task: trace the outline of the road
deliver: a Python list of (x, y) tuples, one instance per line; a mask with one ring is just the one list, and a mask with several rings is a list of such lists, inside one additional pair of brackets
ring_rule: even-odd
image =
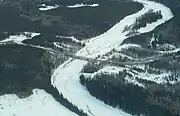
[[(98, 58), (94, 59), (95, 58), (90, 58), (82, 56), (74, 55), (76, 54), (69, 53), (66, 51), (59, 51), (54, 49), (41, 46), (38, 46), (30, 44), (26, 44), (18, 42), (18, 43), (17, 42), (13, 42), (13, 43), (23, 45), (26, 46), (28, 46), (40, 49), (45, 50), (45, 51), (53, 53), (57, 55), (62, 54), (68, 57), (75, 59), (84, 60), (90, 62), (101, 62), (106, 64), (119, 65), (135, 65), (146, 64), (154, 61), (161, 60), (168, 60), (173, 59), (180, 58), (180, 55), (176, 56), (172, 55), (174, 52), (170, 55), (165, 54), (159, 55), (161, 56), (154, 57), (143, 59), (142, 59), (131, 61), (121, 62), (123, 61), (113, 61), (109, 59), (102, 59)], [(11, 44), (12, 44), (12, 43), (8, 43)], [(150, 51), (149, 49), (148, 51)], [(158, 52), (157, 50), (156, 52)]]
[(176, 56), (172, 55), (168, 56), (170, 55), (167, 56), (167, 54), (164, 54), (158, 57), (153, 57), (149, 59), (143, 60), (130, 61), (126, 62), (118, 61), (114, 61), (107, 59), (103, 59), (97, 58), (95, 59), (81, 56), (77, 56), (77, 55), (66, 52), (61, 52), (57, 50), (52, 49), (48, 49), (48, 51), (56, 54), (62, 54), (68, 57), (75, 59), (83, 60), (91, 62), (102, 62), (107, 64), (120, 65), (133, 65), (146, 64), (154, 61), (161, 60), (168, 60), (173, 59), (180, 58), (180, 55)]

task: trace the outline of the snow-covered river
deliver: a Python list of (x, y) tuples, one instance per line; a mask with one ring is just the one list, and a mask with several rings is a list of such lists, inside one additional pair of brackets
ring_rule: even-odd
[[(79, 83), (79, 75), (81, 71), (83, 68), (83, 66), (87, 64), (87, 61), (69, 59), (68, 61), (67, 61), (63, 64), (59, 66), (52, 76), (52, 84), (58, 89), (59, 93), (62, 93), (71, 103), (75, 105), (80, 109), (81, 109), (86, 113), (91, 116), (128, 116), (130, 115), (120, 110), (104, 104), (104, 103), (91, 96), (87, 90)], [(104, 55), (109, 52), (114, 48), (119, 47), (123, 40), (127, 38), (126, 33), (123, 33), (123, 29), (127, 26), (131, 25), (135, 22), (136, 18), (142, 15), (152, 9), (154, 11), (161, 11), (163, 18), (151, 24), (149, 24), (145, 27), (138, 30), (139, 33), (144, 33), (152, 31), (156, 27), (164, 23), (169, 20), (173, 17), (171, 10), (167, 7), (161, 4), (154, 2), (146, 0), (133, 0), (136, 2), (142, 3), (145, 7), (140, 11), (134, 14), (130, 15), (126, 17), (106, 32), (96, 37), (90, 39), (86, 46), (79, 51), (78, 50), (77, 55), (82, 56), (93, 58)]]
[[(90, 95), (88, 91), (81, 85), (79, 81), (79, 77), (80, 73), (83, 68), (83, 66), (87, 64), (87, 61), (70, 59), (65, 62), (56, 69), (52, 76), (51, 81), (52, 85), (69, 101), (80, 109), (82, 110), (90, 116), (132, 116), (117, 108), (114, 108), (105, 104), (101, 101)], [(161, 11), (163, 17), (156, 22), (149, 24), (145, 27), (141, 28), (137, 30), (138, 34), (145, 33), (149, 32), (153, 30), (158, 26), (173, 18), (173, 15), (170, 9), (162, 4), (151, 1), (145, 0), (133, 0), (134, 2), (138, 2), (144, 5), (143, 9), (136, 13), (131, 15), (127, 16), (119, 22), (106, 32), (96, 37), (89, 39), (84, 48), (83, 48), (76, 53), (76, 55), (92, 58), (96, 58), (104, 55), (109, 52), (114, 48), (118, 48), (123, 41), (128, 38), (127, 33), (123, 33), (124, 28), (127, 26), (133, 25), (137, 18), (148, 12), (150, 10), (157, 11)], [(39, 90), (35, 90), (33, 95), (26, 99), (18, 100), (20, 99), (13, 95), (5, 95), (0, 97), (0, 116), (14, 116), (13, 112), (19, 116), (23, 116), (27, 113), (28, 115), (39, 116), (41, 115), (46, 116), (54, 116), (59, 115), (68, 116), (77, 115), (62, 106), (57, 104), (57, 103), (53, 98), (43, 91)], [(51, 112), (48, 112), (47, 109), (51, 109)], [(38, 96), (48, 96), (44, 98)], [(56, 103), (53, 105), (48, 105), (48, 104)], [(56, 114), (53, 114), (52, 111), (56, 112)], [(22, 107), (24, 103), (26, 107)], [(64, 110), (58, 110), (58, 108)], [(38, 107), (36, 106), (38, 103)], [(21, 107), (23, 110), (22, 112)], [(28, 102), (28, 106), (27, 105)]]

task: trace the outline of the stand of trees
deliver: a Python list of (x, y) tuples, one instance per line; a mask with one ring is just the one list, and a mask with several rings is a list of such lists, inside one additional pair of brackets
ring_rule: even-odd
[[(162, 97), (167, 98), (167, 95), (168, 97), (170, 93), (164, 91), (158, 92), (157, 91), (154, 95), (146, 89), (140, 87), (136, 85), (124, 83), (122, 82), (118, 84), (117, 83), (115, 84), (111, 82), (107, 81), (100, 76), (99, 75), (94, 78), (95, 79), (86, 78), (82, 75), (81, 74), (80, 79), (81, 84), (85, 86), (92, 96), (94, 96), (98, 99), (102, 101), (106, 104), (110, 105), (114, 107), (118, 107), (128, 113), (139, 116), (141, 115), (150, 116), (178, 116), (178, 113), (176, 112), (172, 112), (168, 109), (158, 104), (162, 102), (158, 101), (157, 100)], [(113, 78), (112, 76), (111, 79)]]
[(87, 114), (83, 112), (83, 110), (78, 109), (76, 106), (71, 103), (65, 98), (64, 98), (62, 94), (58, 94), (60, 93), (55, 89), (57, 88), (53, 88), (52, 86), (50, 87), (48, 87), (44, 90), (47, 90), (45, 91), (52, 95), (55, 99), (57, 101), (61, 104), (67, 108), (71, 111), (74, 112), (80, 116), (89, 116)]
[(131, 30), (128, 35), (131, 35), (131, 33), (135, 33), (137, 29), (139, 29), (143, 27), (146, 27), (148, 23), (149, 24), (150, 24), (157, 21), (158, 19), (162, 19), (162, 16), (161, 11), (153, 12), (153, 10), (148, 10), (150, 11), (141, 16), (137, 18), (136, 19), (135, 23), (134, 24), (130, 26), (126, 26), (123, 31), (124, 32), (130, 30)]
[(142, 27), (146, 27), (146, 25), (157, 21), (158, 19), (162, 19), (162, 16), (161, 11), (154, 12), (150, 10), (150, 11), (146, 13), (140, 17), (137, 18), (135, 23), (132, 27), (132, 30), (134, 30), (138, 29)]

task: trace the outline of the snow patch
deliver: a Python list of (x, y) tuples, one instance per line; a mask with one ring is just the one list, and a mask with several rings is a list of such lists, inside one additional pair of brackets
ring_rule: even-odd
[(133, 47), (134, 48), (142, 48), (141, 45), (135, 44), (124, 44), (120, 46), (116, 48), (115, 47), (115, 51), (119, 52), (123, 50), (124, 49), (128, 49)]
[(40, 33), (26, 32), (22, 32), (24, 33), (20, 33), (19, 35), (10, 35), (9, 38), (7, 38), (3, 40), (0, 41), (0, 43), (14, 42), (18, 42), (16, 43), (23, 42), (25, 40), (34, 38), (35, 36), (39, 36), (40, 34)]
[(56, 4), (53, 6), (48, 5), (44, 4), (40, 4), (42, 5), (39, 5), (39, 10), (42, 11), (46, 11), (56, 9), (60, 6)]
[(156, 46), (158, 50), (159, 49), (165, 51), (171, 51), (177, 49), (174, 45), (166, 43), (167, 44), (161, 44), (163, 45), (159, 44)]
[(63, 49), (63, 47), (61, 45), (60, 46), (58, 42), (53, 42), (53, 44), (55, 47)]
[(80, 44), (84, 43), (73, 36), (63, 36), (57, 35), (56, 37), (58, 38), (62, 38), (69, 39), (73, 42), (78, 43), (82, 43)]
[(105, 66), (105, 67), (99, 70), (98, 73), (103, 73), (114, 74), (118, 74), (121, 70), (121, 72), (126, 68), (121, 67), (111, 66)]
[(72, 5), (70, 6), (66, 6), (69, 8), (73, 8), (86, 7), (98, 7), (100, 5), (98, 4), (87, 4), (81, 3), (79, 4)]

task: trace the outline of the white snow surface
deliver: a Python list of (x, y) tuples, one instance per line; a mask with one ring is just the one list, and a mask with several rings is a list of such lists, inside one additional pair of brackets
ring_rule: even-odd
[[(133, 66), (127, 66), (127, 68), (135, 67), (139, 69), (144, 70), (143, 72), (139, 72), (135, 70), (131, 70), (131, 72), (129, 69), (128, 73), (132, 75), (131, 77), (127, 77), (124, 79), (131, 83), (132, 83), (136, 84), (134, 82), (138, 80), (136, 80), (137, 78), (150, 81), (160, 84), (171, 83), (169, 84), (174, 84), (178, 81), (172, 80), (169, 80), (169, 76), (171, 76), (174, 74), (171, 71), (163, 70), (152, 68), (150, 69), (156, 72), (152, 73), (150, 73), (145, 69), (150, 67), (146, 67), (145, 65), (135, 65)], [(179, 81), (180, 79), (177, 80)]]
[(171, 51), (177, 49), (176, 46), (175, 46), (171, 44), (165, 43), (167, 44), (157, 45), (156, 44), (157, 49), (160, 49), (166, 51)]
[(56, 42), (53, 42), (53, 44), (55, 47), (63, 49), (63, 47), (58, 44), (60, 43)]
[[(80, 81), (79, 77), (80, 73), (83, 68), (83, 66), (87, 64), (87, 61), (86, 61), (70, 59), (64, 63), (57, 68), (53, 74), (51, 80), (52, 85), (57, 88), (58, 91), (73, 104), (77, 106), (80, 110), (81, 109), (90, 116), (131, 116), (130, 114), (126, 113), (119, 109), (106, 105), (101, 101), (90, 95), (88, 91), (81, 85), (79, 81)], [(116, 48), (127, 38), (126, 33), (122, 33), (126, 25), (127, 26), (131, 25), (135, 22), (136, 18), (142, 15), (152, 9), (155, 11), (159, 11), (160, 10), (163, 16), (163, 18), (154, 23), (150, 24), (149, 24), (145, 27), (138, 30), (136, 30), (140, 33), (144, 33), (152, 31), (154, 28), (164, 23), (173, 17), (173, 15), (168, 7), (156, 2), (145, 0), (133, 0), (136, 2), (142, 3), (144, 6), (144, 8), (138, 12), (134, 14), (130, 15), (126, 17), (106, 32), (96, 37), (92, 38), (86, 43), (85, 47), (76, 53), (76, 55), (83, 56), (91, 58), (97, 58), (99, 54), (101, 56), (102, 56), (106, 54), (112, 50), (114, 48)]]
[(123, 71), (123, 70), (127, 68), (113, 66), (106, 66), (104, 67), (97, 72), (98, 73), (103, 73), (114, 74), (118, 74), (118, 73)]
[(39, 36), (40, 34), (41, 33), (28, 32), (24, 32), (18, 35), (10, 35), (9, 38), (7, 38), (3, 40), (0, 41), (0, 43), (14, 42), (19, 42), (17, 43), (22, 42), (25, 40), (30, 39), (31, 39), (36, 36)]
[(111, 75), (115, 75), (119, 73), (119, 72), (123, 72), (125, 69), (129, 70), (127, 68), (123, 67), (111, 66), (109, 66), (108, 65), (104, 67), (96, 72), (92, 73), (81, 73), (87, 78), (94, 78), (94, 76), (99, 75), (101, 75), (101, 73)]
[(67, 6), (69, 8), (73, 8), (86, 7), (98, 7), (100, 5), (98, 4), (87, 4), (82, 3), (78, 4)]
[[(139, 73), (136, 75), (133, 76), (135, 77), (146, 80), (152, 81), (156, 83), (163, 84), (163, 83), (167, 83), (167, 77), (171, 76), (172, 75), (171, 72), (164, 72), (160, 74), (155, 74), (143, 73)], [(171, 83), (176, 83), (172, 81)]]
[(69, 39), (73, 42), (78, 43), (84, 43), (73, 36), (63, 36), (57, 35), (56, 37), (64, 38)]
[(54, 99), (51, 95), (47, 93), (43, 90), (38, 89), (34, 89), (32, 95), (26, 98), (20, 99), (17, 95), (13, 94), (8, 94), (1, 96), (0, 97), (0, 116), (78, 116), (78, 115), (72, 112), (63, 106)]
[(40, 4), (42, 5), (39, 5), (39, 10), (42, 11), (46, 11), (56, 9), (60, 6), (56, 4), (53, 6), (44, 4)]
[(124, 44), (120, 46), (116, 48), (115, 47), (115, 51), (120, 52), (124, 49), (127, 49), (132, 47), (137, 48), (141, 48), (141, 45), (135, 44)]

